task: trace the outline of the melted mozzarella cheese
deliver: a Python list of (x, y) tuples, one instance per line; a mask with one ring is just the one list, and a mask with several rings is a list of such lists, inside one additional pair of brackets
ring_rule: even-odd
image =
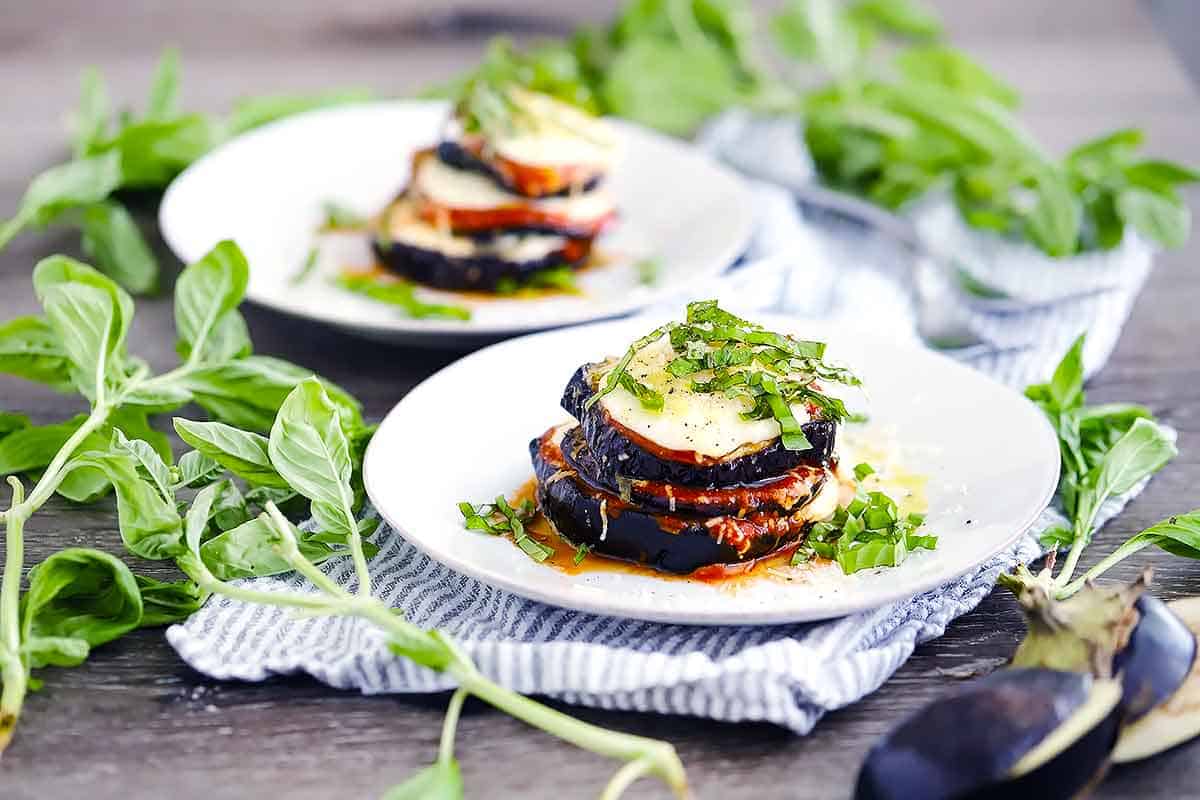
[(603, 171), (610, 169), (619, 157), (621, 149), (618, 138), (607, 123), (575, 107), (545, 95), (513, 88), (512, 97), (527, 114), (532, 125), (515, 126), (512, 133), (491, 139), (488, 144), (499, 155), (513, 162), (534, 166), (549, 167), (581, 166)]
[(504, 234), (482, 241), (470, 237), (460, 236), (419, 219), (411, 214), (398, 210), (391, 215), (388, 221), (388, 234), (393, 241), (424, 250), (436, 252), (452, 258), (465, 258), (484, 255), (491, 255), (513, 263), (540, 260), (565, 248), (569, 240), (562, 236), (538, 234)]
[(503, 190), (485, 175), (449, 166), (436, 157), (419, 158), (413, 184), (421, 195), (438, 205), (451, 209), (486, 210), (504, 207), (525, 206), (574, 221), (586, 222), (599, 219), (611, 213), (614, 206), (610, 195), (602, 188), (571, 195), (534, 200)]
[[(745, 445), (771, 440), (781, 435), (780, 425), (773, 419), (743, 420), (740, 415), (749, 408), (745, 398), (727, 397), (723, 392), (695, 393), (690, 387), (693, 380), (706, 380), (709, 372), (677, 378), (666, 371), (666, 365), (677, 356), (665, 335), (638, 352), (627, 367), (629, 374), (664, 395), (664, 408), (660, 411), (644, 409), (634, 394), (619, 386), (598, 401), (613, 420), (663, 448), (681, 451), (693, 451), (702, 457), (721, 458)], [(807, 422), (811, 418), (805, 405), (793, 405), (791, 410), (799, 423)]]

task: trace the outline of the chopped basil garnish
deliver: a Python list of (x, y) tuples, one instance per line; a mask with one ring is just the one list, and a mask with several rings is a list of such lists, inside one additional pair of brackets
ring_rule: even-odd
[(854, 475), (857, 480), (861, 481), (868, 476), (874, 474), (875, 472), (874, 468), (869, 464), (865, 463), (860, 463), (854, 467)]
[(590, 554), (592, 549), (590, 545), (586, 544), (580, 544), (577, 548), (572, 562), (577, 566), (581, 564)]
[(359, 274), (343, 274), (334, 280), (335, 285), (343, 289), (401, 309), (406, 316), (416, 319), (433, 318), (468, 320), (471, 316), (469, 309), (453, 305), (428, 303), (419, 299), (412, 284), (399, 279), (389, 280), (379, 280), (369, 275)]
[[(797, 565), (808, 560), (814, 555), (836, 561), (846, 574), (877, 567), (894, 567), (903, 562), (913, 550), (921, 548), (931, 550), (936, 548), (938, 537), (915, 532), (926, 522), (923, 514), (900, 515), (896, 502), (881, 491), (859, 492), (847, 507), (840, 507), (830, 519), (815, 524), (805, 544), (794, 553), (790, 564)], [(854, 469), (857, 476), (864, 467), (867, 471), (859, 479), (875, 472), (868, 464), (861, 464)]]
[(361, 214), (334, 201), (326, 201), (323, 205), (323, 221), (322, 228), (326, 230), (339, 230), (363, 228), (367, 223), (367, 219)]
[(536, 271), (523, 281), (510, 278), (503, 278), (497, 282), (495, 289), (497, 294), (504, 295), (514, 295), (524, 290), (535, 289), (555, 289), (571, 293), (579, 293), (580, 291), (575, 279), (576, 275), (575, 270), (567, 264)]
[(554, 549), (529, 535), (526, 530), (525, 525), (536, 516), (536, 508), (533, 502), (527, 499), (515, 508), (502, 495), (498, 495), (493, 503), (475, 506), (468, 502), (459, 502), (458, 507), (464, 518), (464, 526), (471, 530), (479, 530), (494, 535), (510, 535), (516, 545), (524, 552), (536, 561), (544, 561), (554, 554)]
[(676, 356), (666, 365), (666, 372), (677, 379), (708, 373), (691, 381), (690, 391), (702, 394), (719, 393), (744, 399), (747, 409), (741, 415), (746, 420), (773, 418), (780, 424), (782, 445), (789, 450), (804, 450), (812, 447), (791, 409), (796, 404), (809, 405), (822, 418), (840, 422), (851, 416), (841, 400), (825, 394), (815, 385), (819, 380), (857, 386), (860, 382), (849, 370), (824, 362), (825, 344), (772, 332), (721, 309), (714, 299), (689, 303), (685, 323), (670, 322), (637, 340), (603, 379), (596, 393), (587, 402), (588, 407), (620, 386), (634, 395), (645, 409), (662, 410), (663, 396), (633, 377), (626, 369), (639, 351), (666, 336)]
[(289, 281), (290, 285), (295, 286), (301, 285), (311, 274), (317, 265), (320, 251), (318, 247), (311, 247), (308, 252), (305, 260), (300, 269)]

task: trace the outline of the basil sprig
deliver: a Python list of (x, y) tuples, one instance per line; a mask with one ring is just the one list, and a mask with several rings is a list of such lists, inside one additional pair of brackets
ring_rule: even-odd
[(748, 407), (741, 415), (744, 420), (773, 419), (780, 425), (782, 445), (789, 450), (803, 450), (811, 447), (790, 407), (801, 402), (816, 407), (824, 418), (839, 422), (850, 416), (843, 402), (813, 387), (817, 379), (857, 386), (860, 381), (848, 370), (824, 362), (825, 344), (772, 332), (721, 309), (715, 300), (689, 302), (685, 322), (664, 325), (637, 340), (606, 375), (588, 402), (589, 406), (620, 386), (636, 397), (644, 408), (658, 412), (665, 406), (662, 394), (635, 378), (627, 369), (638, 352), (666, 336), (676, 356), (667, 364), (666, 371), (678, 379), (706, 371), (711, 376), (704, 380), (692, 379), (689, 390), (699, 394), (719, 393), (743, 399)]
[(83, 252), (97, 268), (131, 293), (144, 294), (158, 290), (159, 266), (137, 223), (113, 194), (125, 189), (160, 191), (187, 166), (228, 138), (288, 115), (325, 106), (368, 99), (371, 94), (363, 90), (343, 90), (308, 96), (272, 96), (242, 99), (225, 118), (182, 111), (180, 101), (180, 72), (178, 52), (165, 49), (153, 78), (144, 113), (140, 115), (123, 112), (114, 116), (104, 80), (96, 69), (85, 70), (82, 80), (80, 105), (72, 117), (73, 160), (47, 169), (32, 180), (12, 218), (0, 222), (0, 251), (22, 230), (60, 224), (81, 229)]

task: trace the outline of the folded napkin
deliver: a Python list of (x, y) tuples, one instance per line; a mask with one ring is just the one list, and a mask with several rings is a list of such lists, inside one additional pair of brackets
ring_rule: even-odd
[[(726, 721), (766, 720), (806, 734), (825, 712), (845, 706), (879, 687), (911, 654), (916, 644), (941, 635), (950, 621), (976, 606), (991, 590), (1000, 571), (1041, 554), (1036, 535), (1064, 520), (1048, 508), (1014, 547), (939, 589), (875, 610), (825, 622), (765, 627), (695, 627), (633, 621), (575, 612), (520, 598), (456, 573), (425, 556), (385, 525), (373, 538), (382, 549), (370, 564), (375, 592), (421, 626), (436, 627), (457, 638), (484, 674), (515, 690), (598, 707), (687, 714)], [(1079, 331), (1089, 330), (1086, 366), (1092, 372), (1106, 361), (1150, 265), (1150, 249), (1135, 239), (1115, 253), (1092, 257), (1092, 271), (1072, 262), (1057, 275), (1046, 271), (1059, 266), (1024, 245), (982, 239), (932, 204), (914, 215), (913, 225), (943, 243), (954, 240), (957, 268), (992, 286), (1007, 279), (1004, 270), (1025, 270), (1030, 280), (1002, 287), (1003, 299), (967, 294), (945, 269), (920, 271), (927, 256), (867, 221), (804, 201), (803, 182), (812, 174), (792, 121), (760, 121), (733, 113), (720, 119), (702, 135), (701, 144), (754, 178), (758, 229), (744, 260), (726, 275), (689, 287), (689, 297), (737, 298), (736, 306), (851, 322), (903, 338), (929, 337), (929, 328), (964, 331), (966, 342), (955, 355), (1015, 387), (1045, 378)], [(320, 618), (295, 620), (284, 611), (214, 597), (198, 614), (167, 631), (168, 640), (188, 664), (213, 678), (259, 680), (278, 674), (305, 672), (328, 684), (369, 693), (438, 691), (452, 687), (448, 679), (391, 654), (378, 630), (361, 620)], [(305, 579), (291, 575), (245, 582), (265, 591), (306, 588)], [(353, 581), (353, 567), (346, 558), (322, 567), (339, 584)], [(1103, 506), (1100, 521), (1111, 519), (1140, 488)]]

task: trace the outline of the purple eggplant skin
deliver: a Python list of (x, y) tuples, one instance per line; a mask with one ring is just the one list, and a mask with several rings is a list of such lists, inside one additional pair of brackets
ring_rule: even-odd
[(574, 261), (567, 260), (561, 252), (552, 253), (544, 258), (522, 262), (512, 262), (494, 256), (450, 257), (438, 252), (375, 237), (372, 242), (372, 248), (379, 263), (393, 273), (416, 282), (439, 289), (462, 291), (494, 291), (504, 282), (524, 283), (539, 272), (564, 266), (576, 267), (587, 259), (587, 255)]
[(837, 426), (833, 421), (817, 420), (802, 424), (801, 429), (813, 447), (802, 451), (787, 450), (778, 438), (756, 452), (716, 463), (700, 464), (663, 458), (641, 447), (611, 423), (600, 403), (587, 404), (596, 391), (598, 364), (585, 364), (577, 370), (568, 383), (561, 401), (562, 407), (579, 421), (584, 437), (597, 462), (598, 474), (606, 483), (615, 485), (618, 479), (639, 479), (676, 485), (714, 489), (757, 485), (774, 479), (802, 465), (823, 466), (828, 464), (833, 454)]
[[(436, 151), (439, 159), (447, 165), (457, 169), (474, 172), (486, 176), (501, 189), (516, 194), (523, 194), (507, 182), (503, 176), (489, 165), (464, 148), (457, 141), (445, 140), (438, 144)], [(568, 187), (555, 192), (539, 195), (540, 198), (557, 197), (564, 197), (579, 191), (591, 191), (599, 185), (602, 179), (598, 175), (579, 187)]]
[(854, 800), (926, 800), (1067, 798), (1076, 796), (1102, 774), (1116, 740), (1123, 713), (1114, 691), (1112, 707), (1089, 729), (1044, 764), (1019, 777), (1009, 777), (1020, 759), (1060, 726), (1089, 699), (1095, 683), (1091, 675), (1038, 668), (1008, 668), (972, 682), (948, 696), (935, 700), (902, 722), (870, 750), (857, 779)]
[(812, 525), (806, 525), (788, 535), (771, 533), (756, 537), (745, 551), (740, 552), (705, 526), (705, 518), (678, 514), (669, 517), (678, 523), (678, 530), (665, 530), (660, 524), (660, 515), (625, 505), (618, 497), (591, 491), (572, 474), (563, 474), (564, 463), (548, 460), (542, 451), (543, 436), (530, 442), (530, 451), (538, 486), (537, 499), (539, 508), (561, 537), (576, 545), (588, 545), (594, 553), (640, 564), (668, 573), (689, 574), (703, 567), (746, 563), (804, 538)]
[(1122, 704), (1125, 708), (1127, 722), (1135, 721), (1165, 701), (1180, 687), (1190, 674), (1197, 650), (1196, 637), (1187, 626), (1166, 604), (1151, 595), (1144, 594), (1134, 604), (1140, 616), (1127, 644), (1114, 658), (1113, 672), (1121, 677), (1123, 688)]
[[(747, 509), (732, 499), (724, 500), (720, 495), (721, 490), (713, 490), (696, 501), (694, 491), (682, 491), (670, 498), (640, 490), (636, 483), (631, 482), (628, 494), (630, 502), (642, 509), (667, 514), (681, 513), (707, 517), (726, 515), (735, 516)], [(561, 447), (566, 464), (576, 472), (579, 479), (595, 490), (621, 496), (620, 486), (606, 478), (602, 473), (596, 458), (583, 439), (580, 427), (575, 426), (564, 435)], [(786, 514), (795, 512), (817, 496), (829, 476), (823, 472), (809, 481), (807, 495), (797, 497), (786, 505), (773, 500), (754, 506), (752, 510)]]

